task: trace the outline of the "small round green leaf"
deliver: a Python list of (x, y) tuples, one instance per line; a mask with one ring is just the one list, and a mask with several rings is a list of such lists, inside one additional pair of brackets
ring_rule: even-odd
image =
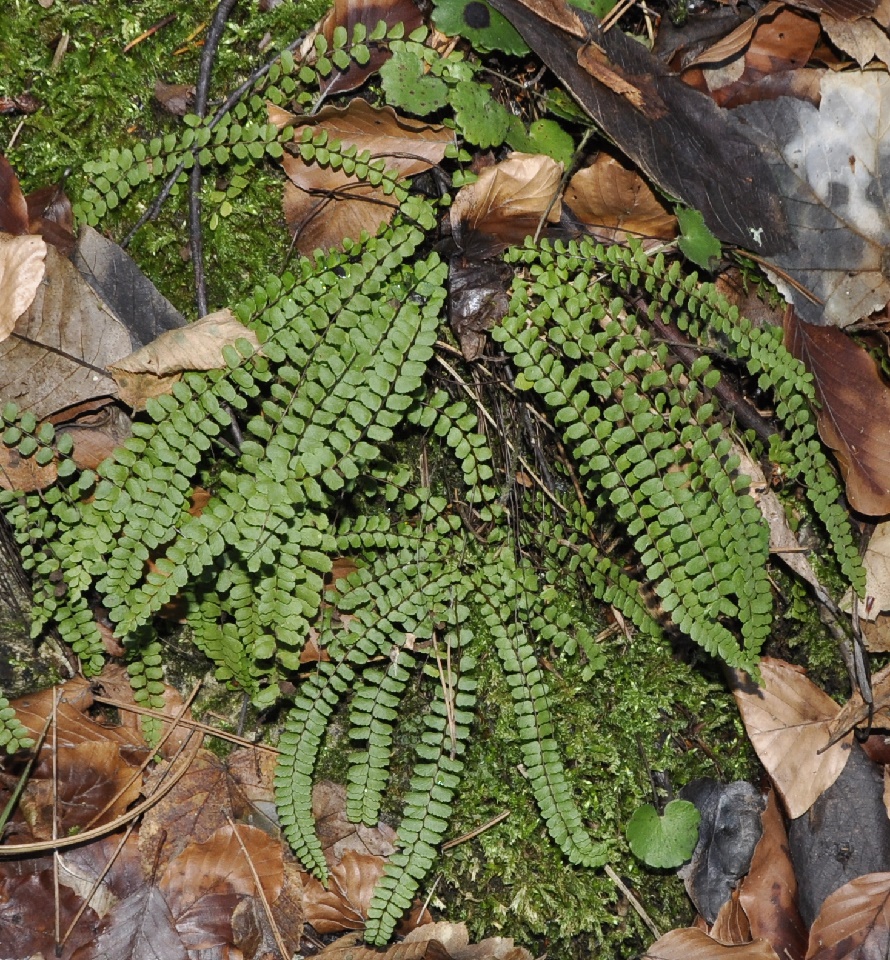
[(700, 815), (693, 803), (683, 800), (674, 800), (667, 804), (663, 816), (659, 816), (653, 805), (644, 805), (635, 811), (626, 829), (626, 835), (633, 853), (649, 865), (658, 868), (676, 868), (691, 857), (697, 843)]

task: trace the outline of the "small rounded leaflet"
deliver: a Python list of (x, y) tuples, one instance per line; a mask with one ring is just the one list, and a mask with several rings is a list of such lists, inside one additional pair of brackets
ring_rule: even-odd
[(626, 829), (626, 835), (633, 854), (651, 866), (658, 868), (676, 868), (691, 857), (697, 843), (700, 814), (693, 803), (683, 800), (673, 800), (665, 806), (664, 814), (660, 816), (653, 806), (648, 804), (640, 807), (634, 813)]
[(517, 56), (526, 55), (530, 50), (519, 34), (506, 18), (482, 0), (436, 0), (434, 4), (433, 21), (440, 31), (450, 36), (458, 35), (470, 41), (476, 49), (482, 52), (497, 50)]

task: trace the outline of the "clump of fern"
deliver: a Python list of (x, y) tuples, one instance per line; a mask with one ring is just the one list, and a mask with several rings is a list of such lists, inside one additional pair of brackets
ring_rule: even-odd
[[(441, 204), (414, 195), (372, 162), (361, 168), (370, 183), (387, 184), (400, 209), (391, 226), (331, 253), (297, 260), (292, 273), (259, 283), (235, 310), (262, 346), (242, 340), (227, 348), (225, 369), (186, 375), (168, 395), (150, 401), (126, 443), (93, 472), (74, 465), (70, 440), (7, 405), (2, 442), (42, 465), (55, 462), (58, 480), (42, 492), (0, 495), (34, 581), (33, 634), (53, 624), (78, 655), (85, 673), (97, 673), (106, 656), (92, 608), (99, 597), (126, 651), (137, 700), (160, 707), (163, 671), (157, 621), (171, 599), (183, 600), (190, 636), (222, 679), (262, 708), (280, 702), (283, 681), (297, 685), (281, 740), (276, 792), (283, 832), (307, 869), (324, 879), (327, 867), (311, 816), (311, 790), (317, 756), (336, 708), (348, 700), (350, 752), (346, 811), (355, 822), (376, 823), (389, 782), (395, 733), (408, 684), (421, 684), (429, 698), (399, 830), (399, 849), (388, 865), (369, 912), (368, 939), (383, 944), (429, 874), (460, 792), (464, 753), (477, 718), (476, 664), (492, 650), (511, 690), (525, 773), (549, 833), (571, 862), (595, 868), (608, 858), (614, 838), (593, 836), (583, 820), (559, 752), (540, 649), (550, 644), (597, 659), (597, 643), (549, 602), (556, 586), (610, 603), (643, 633), (676, 630), (731, 665), (753, 670), (773, 619), (767, 528), (738, 468), (737, 442), (711, 392), (720, 376), (708, 357), (715, 346), (774, 394), (784, 431), (771, 450), (811, 496), (846, 578), (860, 590), (863, 576), (837, 483), (815, 434), (812, 384), (774, 330), (754, 328), (694, 274), (632, 246), (530, 243), (506, 254), (515, 271), (509, 313), (491, 335), (515, 375), (508, 386), (523, 395), (565, 445), (545, 506), (514, 491), (515, 458), (530, 445), (526, 434), (498, 435), (485, 425), (486, 408), (465, 386), (436, 376), (436, 347), (445, 330), (447, 268), (434, 249)], [(247, 102), (219, 119), (191, 120), (180, 136), (105, 155), (87, 167), (93, 181), (76, 210), (89, 223), (151, 181), (192, 163), (232, 165), (233, 176), (214, 216), (225, 216), (251, 163), (279, 155), (289, 134), (260, 121), (265, 101), (300, 100), (332, 63), (365, 58), (365, 37), (341, 35), (310, 69), (285, 55)], [(456, 112), (473, 71), (457, 58), (423, 76)], [(297, 148), (307, 162), (364, 164), (343, 146), (309, 136)], [(687, 367), (676, 360), (658, 331), (670, 323), (703, 352)], [(402, 67), (423, 54), (419, 38), (372, 37), (390, 43)], [(326, 584), (336, 556), (352, 557), (358, 570), (336, 585)], [(3, 708), (0, 729), (11, 748), (22, 743), (21, 731)], [(315, 636), (327, 659), (304, 665), (308, 637)], [(211, 493), (202, 511), (191, 508), (198, 485)], [(435, 468), (430, 475), (416, 466), (419, 447)]]

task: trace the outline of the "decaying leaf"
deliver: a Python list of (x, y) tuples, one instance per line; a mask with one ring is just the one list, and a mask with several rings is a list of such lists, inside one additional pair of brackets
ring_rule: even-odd
[(763, 832), (754, 853), (748, 873), (740, 886), (739, 902), (747, 917), (753, 939), (762, 939), (770, 943), (783, 960), (803, 960), (806, 951), (807, 933), (797, 906), (797, 880), (789, 853), (787, 834), (775, 791), (770, 791), (766, 808), (761, 816)]
[(841, 737), (858, 725), (867, 722), (871, 714), (874, 727), (890, 727), (890, 717), (887, 712), (890, 705), (890, 666), (885, 666), (872, 677), (871, 682), (873, 702), (871, 710), (858, 690), (854, 690), (849, 700), (840, 710), (829, 726), (830, 740)]
[[(787, 212), (795, 242), (793, 246), (768, 258), (778, 269), (769, 275), (805, 321), (844, 327), (883, 307), (890, 299), (890, 273), (885, 252), (890, 244), (890, 220), (884, 203), (890, 171), (885, 152), (886, 122), (890, 101), (890, 76), (881, 72), (850, 72), (824, 74), (821, 83), (821, 102), (819, 109), (807, 102), (788, 98), (745, 105), (733, 111), (746, 127), (752, 140), (759, 140)], [(795, 282), (783, 280), (785, 274)]]
[(643, 241), (676, 237), (677, 227), (676, 218), (665, 208), (639, 174), (605, 153), (600, 153), (593, 163), (577, 172), (570, 180), (564, 197), (565, 205), (580, 222), (587, 226), (591, 234), (604, 243), (625, 242), (629, 236)]
[(810, 931), (810, 948), (807, 954), (808, 960), (847, 960), (886, 956), (890, 947), (890, 873), (875, 873), (859, 877), (837, 890), (826, 899)]
[(32, 303), (45, 274), (46, 243), (38, 236), (14, 236), (2, 233), (0, 237), (0, 287), (4, 292), (0, 305), (0, 341), (5, 340), (12, 332), (18, 319)]
[(351, 849), (345, 853), (339, 863), (331, 869), (327, 884), (323, 885), (313, 877), (305, 877), (304, 882), (304, 905), (306, 921), (320, 934), (363, 929), (375, 886), (382, 875), (385, 862), (383, 858), (359, 853)]
[[(876, 621), (879, 613), (890, 610), (890, 522), (885, 521), (877, 525), (869, 541), (863, 560), (866, 573), (866, 589), (864, 601), (860, 601), (858, 608), (860, 617), (869, 621)], [(849, 590), (844, 600), (845, 609), (850, 609), (853, 593)]]
[(239, 321), (229, 308), (206, 315), (193, 323), (178, 329), (169, 330), (147, 345), (110, 365), (109, 369), (118, 385), (120, 398), (136, 409), (143, 409), (148, 398), (170, 392), (174, 383), (178, 381), (184, 371), (217, 369), (226, 366), (222, 348), (234, 345), (237, 340), (246, 340), (254, 350), (259, 350), (259, 342), (255, 333)]
[(653, 183), (691, 207), (701, 210), (709, 229), (721, 240), (750, 248), (753, 242), (762, 253), (784, 250), (788, 240), (784, 213), (775, 198), (768, 168), (733, 116), (717, 107), (712, 101), (671, 74), (644, 46), (619, 30), (603, 31), (597, 17), (559, 0), (491, 0), (491, 5), (509, 19), (544, 62), (558, 76), (606, 134), (633, 160)]
[(809, 679), (801, 669), (779, 660), (764, 658), (759, 665), (764, 686), (757, 686), (742, 671), (733, 671), (731, 685), (751, 742), (782, 797), (790, 818), (796, 818), (806, 812), (825, 789), (837, 779), (847, 762), (852, 733), (820, 754), (828, 742), (830, 724), (839, 711), (838, 705)]
[(559, 186), (563, 166), (547, 156), (512, 153), (508, 159), (483, 170), (477, 181), (459, 189), (450, 210), (452, 233), (459, 248), (467, 258), (491, 257), (498, 254), (509, 245), (520, 244), (529, 236), (534, 236), (542, 223), (556, 223), (561, 213)]
[(512, 938), (490, 938), (471, 945), (465, 924), (439, 923), (424, 925), (409, 933), (402, 942), (394, 944), (383, 952), (363, 945), (360, 934), (346, 935), (322, 950), (318, 955), (326, 960), (532, 960), (532, 955), (523, 947), (515, 946)]
[(890, 420), (890, 388), (881, 377), (876, 364), (868, 352), (840, 330), (807, 323), (798, 318), (792, 308), (785, 321), (785, 343), (791, 353), (803, 362), (812, 375), (821, 405), (818, 415), (818, 429), (823, 441), (835, 451), (845, 482), (847, 498), (854, 509), (868, 516), (880, 516), (890, 513), (890, 432), (886, 429)]
[(864, 67), (876, 58), (890, 66), (890, 41), (885, 30), (871, 20), (864, 18), (853, 21), (844, 21), (823, 13), (820, 19), (822, 26), (832, 42), (839, 48), (854, 58), (860, 66)]
[(690, 928), (672, 930), (663, 936), (643, 954), (642, 960), (779, 960), (777, 954), (766, 940), (758, 940), (744, 945), (724, 945), (713, 939), (701, 930)]
[[(286, 185), (284, 200), (285, 218), (296, 239), (296, 248), (305, 253), (340, 245), (346, 237), (357, 239), (363, 231), (374, 234), (381, 225), (391, 220), (398, 204), (379, 187), (374, 187), (343, 170), (304, 161), (286, 154), (282, 162), (291, 183)], [(371, 159), (384, 159), (388, 168), (396, 171), (401, 178), (413, 176), (439, 163), (444, 156), (446, 145), (453, 140), (453, 132), (440, 125), (432, 125), (399, 116), (392, 108), (376, 108), (357, 97), (346, 108), (327, 107), (311, 118), (292, 117), (289, 122), (295, 123), (294, 141), (299, 142), (304, 129), (324, 130), (345, 146), (354, 144), (360, 154), (367, 150)]]
[(316, 822), (316, 828), (328, 865), (333, 868), (349, 851), (386, 858), (395, 851), (396, 834), (394, 830), (382, 822), (375, 827), (351, 823), (346, 816), (346, 790), (342, 785), (329, 781), (321, 781), (313, 787), (312, 811)]
[(186, 115), (193, 107), (195, 95), (195, 84), (167, 84), (159, 79), (155, 81), (154, 97), (168, 113), (181, 117)]

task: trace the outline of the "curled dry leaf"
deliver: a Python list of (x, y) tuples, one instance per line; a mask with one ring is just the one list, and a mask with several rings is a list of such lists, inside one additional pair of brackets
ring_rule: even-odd
[(761, 818), (763, 832), (754, 853), (749, 871), (739, 888), (739, 902), (748, 919), (752, 938), (766, 940), (784, 960), (803, 960), (806, 951), (807, 933), (797, 906), (797, 881), (790, 855), (786, 829), (775, 791), (771, 790)]
[(643, 954), (642, 960), (780, 960), (768, 941), (760, 940), (740, 945), (724, 945), (713, 939), (701, 930), (690, 928), (672, 930), (663, 936)]
[(255, 333), (239, 321), (229, 308), (208, 315), (184, 327), (166, 331), (146, 346), (108, 366), (118, 386), (121, 399), (137, 409), (143, 409), (148, 398), (169, 392), (184, 371), (217, 369), (226, 366), (222, 348), (234, 345), (238, 339), (246, 340), (254, 350), (259, 350), (259, 342)]
[(842, 887), (826, 898), (810, 932), (810, 945), (806, 960), (850, 960), (857, 958), (885, 957), (890, 949), (890, 873), (875, 873), (861, 876)]
[(745, 673), (732, 671), (731, 686), (751, 742), (782, 797), (790, 818), (797, 818), (807, 811), (821, 794), (837, 779), (847, 762), (852, 734), (820, 753), (829, 741), (829, 727), (840, 709), (832, 699), (808, 679), (801, 669), (779, 660), (764, 658), (759, 666), (764, 686), (758, 687)]
[(10, 163), (4, 156), (0, 154), (0, 231), (15, 235), (27, 234), (29, 230), (29, 215), (26, 201), (17, 177)]
[(559, 188), (563, 165), (546, 156), (513, 153), (507, 160), (485, 169), (476, 182), (463, 187), (458, 191), (450, 210), (452, 231), (456, 242), (465, 256), (474, 258), (495, 256), (508, 246), (522, 243), (526, 237), (535, 235), (541, 223), (557, 223), (561, 214)]
[(844, 478), (847, 497), (854, 510), (869, 516), (880, 516), (890, 513), (890, 432), (886, 429), (890, 418), (890, 389), (880, 375), (875, 362), (866, 351), (840, 330), (804, 322), (790, 309), (785, 326), (785, 345), (801, 361), (812, 375), (821, 405), (818, 415), (818, 429), (823, 441), (835, 451)]
[[(347, 173), (287, 155), (282, 162), (291, 183), (286, 185), (284, 200), (285, 218), (296, 239), (296, 248), (305, 253), (340, 245), (346, 237), (357, 239), (363, 231), (372, 234), (391, 220), (397, 206), (393, 197)], [(368, 151), (372, 159), (384, 159), (388, 168), (396, 171), (400, 177), (414, 176), (439, 163), (443, 158), (447, 144), (453, 140), (453, 132), (440, 125), (433, 125), (402, 117), (391, 108), (375, 108), (362, 99), (353, 99), (346, 108), (326, 107), (313, 118), (295, 118), (294, 140), (299, 143), (303, 130), (327, 131), (331, 139), (340, 141), (344, 146), (355, 145), (359, 153)]]
[(72, 264), (51, 245), (46, 250), (46, 274), (29, 308), (18, 320), (11, 335), (0, 343), (0, 394), (42, 419), (58, 411), (91, 399), (117, 395), (117, 386), (106, 372), (107, 366), (132, 351), (130, 337), (123, 324), (110, 314)]
[(313, 877), (304, 878), (304, 908), (306, 921), (320, 934), (363, 929), (375, 886), (382, 875), (385, 862), (383, 858), (360, 853), (352, 850), (346, 852), (338, 864), (331, 869), (326, 887)]
[(46, 242), (37, 236), (16, 236), (0, 233), (0, 287), (4, 292), (0, 305), (0, 341), (6, 340), (12, 332), (18, 319), (32, 303), (45, 274)]
[(876, 58), (890, 66), (890, 41), (885, 30), (871, 20), (865, 18), (852, 21), (844, 21), (823, 13), (820, 19), (823, 28), (833, 44), (854, 58), (860, 66), (864, 67)]
[(577, 172), (569, 181), (564, 198), (565, 204), (576, 218), (588, 227), (590, 233), (604, 243), (624, 242), (630, 237), (648, 240), (673, 238), (677, 233), (677, 220), (658, 199), (639, 174), (605, 153), (600, 153), (592, 164)]
[[(876, 621), (880, 613), (890, 610), (890, 522), (886, 521), (877, 525), (874, 530), (862, 559), (866, 574), (866, 587), (864, 600), (858, 603), (859, 618), (869, 621)], [(852, 591), (848, 591), (843, 602), (844, 609), (851, 610), (852, 598)]]

